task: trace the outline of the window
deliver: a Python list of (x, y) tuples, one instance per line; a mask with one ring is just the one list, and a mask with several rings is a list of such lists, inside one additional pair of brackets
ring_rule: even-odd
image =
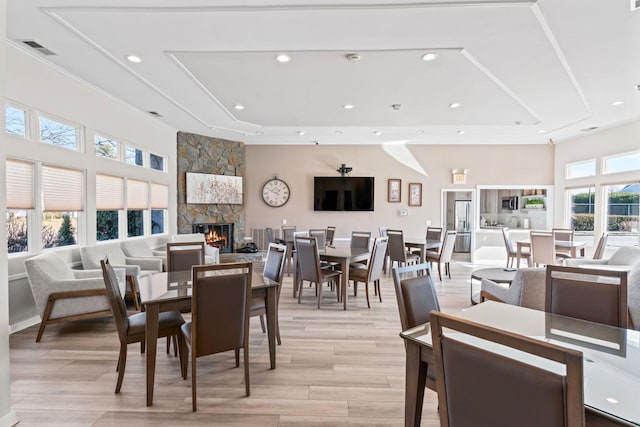
[(124, 178), (98, 174), (96, 176), (96, 237), (97, 241), (115, 240), (119, 238), (119, 211), (124, 209)]
[(595, 186), (591, 186), (592, 187), (578, 188), (568, 190), (569, 196), (571, 219), (571, 227), (575, 230), (577, 235), (589, 236), (593, 236), (594, 228), (595, 198)]
[(140, 236), (144, 235), (144, 211), (149, 207), (149, 186), (147, 182), (129, 179), (127, 181), (127, 233), (128, 237)]
[(116, 141), (99, 135), (95, 135), (95, 151), (97, 156), (118, 160), (119, 156), (119, 143)]
[(165, 217), (168, 206), (168, 187), (164, 185), (152, 183), (151, 186), (151, 234), (160, 234), (165, 232)]
[(607, 202), (607, 230), (610, 234), (608, 241), (608, 245), (615, 246), (638, 246), (639, 242), (638, 235), (639, 226), (640, 184), (634, 183), (612, 185), (606, 186)]
[(7, 205), (6, 216), (7, 236), (8, 254), (26, 252), (29, 250), (29, 211), (34, 209), (34, 164), (32, 163), (8, 159), (6, 162), (6, 185)]
[(138, 148), (127, 146), (125, 152), (125, 159), (126, 163), (140, 166), (144, 166), (143, 165), (144, 152)]
[(9, 134), (16, 135), (22, 137), (26, 137), (26, 113), (24, 110), (20, 109), (7, 105), (5, 109), (5, 132)]
[(74, 150), (78, 150), (78, 128), (43, 117), (39, 117), (40, 135), (40, 141), (68, 149)]
[(630, 171), (640, 171), (640, 152), (636, 152), (632, 153), (628, 153), (620, 155), (605, 157), (604, 160), (604, 173), (616, 173)]
[(596, 172), (596, 163), (595, 158), (591, 160), (567, 164), (566, 169), (566, 179), (583, 178), (581, 177), (595, 176)]
[(42, 169), (41, 187), (42, 193), (43, 211), (41, 236), (43, 248), (49, 248), (63, 246), (74, 245), (78, 243), (78, 213), (84, 210), (83, 200), (84, 188), (84, 173), (78, 170), (68, 169), (45, 165)]
[(155, 170), (164, 171), (164, 157), (160, 155), (158, 155), (151, 153), (150, 156), (150, 168)]

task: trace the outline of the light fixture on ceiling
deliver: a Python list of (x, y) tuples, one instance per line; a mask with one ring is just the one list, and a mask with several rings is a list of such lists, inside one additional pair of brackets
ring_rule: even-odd
[(466, 132), (463, 130), (459, 130), (456, 132), (460, 135), (462, 135)]
[(418, 130), (417, 129), (416, 134), (423, 134), (424, 132), (424, 130)]
[(616, 100), (618, 101), (614, 101), (610, 104), (613, 106), (619, 106), (624, 104), (624, 101), (622, 100)]
[(402, 107), (402, 104), (392, 104), (392, 108), (397, 111), (398, 109), (399, 111)]
[(382, 132), (380, 131), (374, 131), (373, 133), (378, 136), (382, 134)]
[(429, 52), (430, 53), (426, 53), (421, 57), (423, 61), (431, 61), (435, 60), (438, 56), (438, 54), (437, 53)]
[(344, 107), (342, 108), (349, 110), (354, 108), (354, 105), (350, 104), (346, 104), (342, 106)]
[(130, 54), (126, 56), (126, 58), (129, 62), (136, 63), (141, 63), (142, 61), (142, 60), (139, 56), (131, 54)]
[(334, 133), (335, 134), (339, 134), (337, 135), (342, 134), (343, 134), (343, 132), (339, 130), (335, 130)]
[(462, 105), (460, 103), (456, 102), (449, 104), (449, 108), (454, 109), (458, 108)]
[(358, 54), (347, 54), (346, 57), (348, 62), (354, 64), (356, 64), (360, 62), (361, 60), (361, 56)]
[(239, 110), (243, 110), (245, 107), (244, 106), (240, 104), (237, 104), (233, 106), (235, 108), (233, 109)]
[(539, 132), (538, 133), (542, 134), (546, 133), (546, 130), (545, 129), (541, 129), (537, 131)]
[(640, 92), (640, 84), (636, 84), (635, 86), (635, 90), (639, 92)]
[(291, 62), (292, 59), (289, 55), (285, 54), (279, 54), (275, 56), (276, 61), (277, 61), (281, 63), (286, 63)]
[(555, 145), (555, 143), (553, 139), (551, 138), (548, 139), (548, 144), (551, 145)]
[(345, 166), (347, 165), (343, 163), (340, 168), (335, 171), (339, 172), (343, 177), (347, 174), (351, 172), (353, 168), (351, 167)]
[(297, 131), (297, 134), (301, 136), (305, 135), (305, 132), (303, 131)]

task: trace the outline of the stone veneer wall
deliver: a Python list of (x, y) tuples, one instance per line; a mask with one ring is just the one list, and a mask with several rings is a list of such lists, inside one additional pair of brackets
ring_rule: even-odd
[(236, 248), (243, 245), (245, 225), (244, 205), (214, 204), (186, 204), (186, 172), (239, 176), (245, 177), (245, 150), (244, 143), (209, 137), (188, 133), (178, 132), (177, 141), (177, 181), (178, 197), (177, 204), (178, 208), (177, 223), (179, 234), (192, 233), (192, 223), (212, 223), (231, 222), (235, 224), (234, 235), (234, 244)]

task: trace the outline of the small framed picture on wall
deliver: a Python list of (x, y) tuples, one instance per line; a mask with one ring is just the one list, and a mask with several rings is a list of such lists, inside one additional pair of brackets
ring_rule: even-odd
[(422, 206), (422, 183), (409, 183), (409, 201), (408, 206)]
[(388, 179), (388, 202), (391, 203), (401, 202), (401, 179)]

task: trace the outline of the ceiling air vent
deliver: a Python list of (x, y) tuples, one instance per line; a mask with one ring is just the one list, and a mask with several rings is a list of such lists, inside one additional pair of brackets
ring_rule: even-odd
[(155, 111), (148, 111), (149, 114), (154, 116), (157, 117), (161, 117), (163, 116), (159, 113)]
[(640, 0), (630, 0), (630, 4), (631, 10), (632, 11), (640, 9)]
[(597, 126), (593, 126), (591, 127), (586, 128), (579, 130), (582, 132), (590, 132), (595, 130), (599, 128)]
[(22, 42), (28, 46), (41, 53), (45, 55), (55, 55), (55, 53), (44, 47), (38, 43), (32, 40), (23, 40)]

